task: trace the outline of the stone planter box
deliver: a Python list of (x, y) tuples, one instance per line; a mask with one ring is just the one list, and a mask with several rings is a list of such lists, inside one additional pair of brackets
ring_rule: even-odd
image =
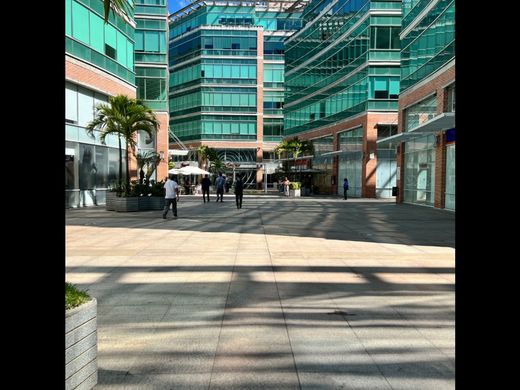
[(296, 190), (290, 189), (289, 192), (290, 196), (293, 197), (301, 197), (301, 189), (294, 189)]
[(65, 331), (65, 390), (80, 390), (91, 389), (97, 384), (98, 378), (97, 355), (97, 299), (92, 300), (73, 309), (66, 310)]
[(143, 196), (138, 198), (138, 210), (163, 210), (164, 208), (164, 197), (154, 196)]
[(106, 199), (106, 210), (111, 211), (126, 212), (135, 211), (139, 211), (139, 206), (138, 197), (117, 197), (116, 192), (107, 192)]

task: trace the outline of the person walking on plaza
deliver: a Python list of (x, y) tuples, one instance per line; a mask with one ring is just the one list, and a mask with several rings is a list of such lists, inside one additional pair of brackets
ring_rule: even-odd
[(177, 183), (174, 179), (174, 175), (170, 175), (168, 179), (164, 185), (166, 191), (165, 196), (165, 204), (163, 212), (163, 219), (166, 219), (167, 214), (170, 208), (170, 203), (172, 206), (172, 211), (175, 217), (177, 217), (177, 203), (179, 196), (179, 187)]
[(349, 183), (347, 178), (344, 178), (343, 188), (344, 190), (344, 200), (347, 200), (347, 192), (349, 189)]
[(284, 188), (284, 192), (285, 196), (289, 196), (289, 190), (290, 182), (286, 176), (283, 182)]
[(223, 196), (225, 183), (225, 179), (222, 175), (222, 172), (220, 172), (219, 175), (216, 180), (216, 184), (217, 190), (216, 189), (217, 194), (217, 198), (216, 200), (218, 203), (219, 197), (220, 194), (220, 201), (223, 202)]
[(237, 209), (241, 209), (242, 208), (243, 190), (244, 185), (243, 184), (242, 177), (238, 176), (235, 182), (234, 189), (236, 199), (236, 203)]
[(206, 197), (205, 197), (207, 194), (207, 199), (208, 203), (210, 200), (209, 195), (210, 185), (210, 181), (209, 176), (207, 173), (203, 179), (202, 178), (201, 185), (204, 203), (206, 202)]

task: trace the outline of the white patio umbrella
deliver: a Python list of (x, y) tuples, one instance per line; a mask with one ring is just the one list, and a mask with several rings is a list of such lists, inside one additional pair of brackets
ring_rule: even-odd
[(180, 169), (174, 168), (172, 169), (171, 169), (167, 172), (170, 174), (174, 174), (176, 175), (181, 174)]
[(211, 173), (200, 168), (193, 166), (186, 166), (179, 169), (179, 173), (180, 173), (184, 175), (204, 175), (206, 174), (211, 175)]

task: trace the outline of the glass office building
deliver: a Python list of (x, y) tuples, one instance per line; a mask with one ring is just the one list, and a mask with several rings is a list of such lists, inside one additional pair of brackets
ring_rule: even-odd
[(401, 37), (401, 79), (399, 103), (399, 134), (380, 140), (383, 145), (393, 144), (398, 145), (399, 193), (397, 201), (454, 210), (455, 206), (455, 12), (455, 0), (403, 0), (403, 16)]
[(237, 168), (245, 177), (246, 186), (260, 186), (263, 179), (263, 169), (256, 165), (270, 155), (283, 136), (284, 72), (284, 40), (301, 27), (301, 11), (308, 1), (262, 2), (236, 1), (195, 1), (170, 16), (169, 47), (169, 60), (170, 74), (169, 89), (170, 131), (192, 150), (201, 145), (206, 145), (216, 149), (224, 162), (241, 164)]
[[(160, 127), (154, 139), (150, 139), (145, 133), (138, 133), (137, 152), (155, 151), (164, 156), (153, 175), (152, 179), (163, 180), (168, 174), (169, 124), (168, 91), (169, 74), (168, 69), (168, 53), (167, 49), (168, 39), (168, 17), (167, 0), (135, 0), (135, 20), (136, 24), (135, 37), (135, 63), (137, 98), (141, 100), (149, 107), (155, 111)], [(137, 169), (135, 163), (133, 168)]]
[[(65, 207), (78, 207), (105, 203), (106, 188), (117, 180), (119, 171), (119, 146), (118, 137), (108, 136), (105, 144), (101, 144), (98, 134), (93, 139), (86, 134), (85, 127), (94, 117), (95, 105), (101, 102), (107, 102), (109, 96), (120, 94), (135, 98), (136, 94), (134, 65), (135, 25), (132, 14), (125, 15), (110, 13), (108, 23), (104, 22), (103, 2), (99, 0), (65, 0), (65, 95), (66, 99), (65, 122)], [(129, 0), (130, 10), (133, 14), (133, 2)], [(123, 160), (123, 169), (127, 166)]]
[(377, 147), (377, 140), (397, 133), (397, 114), (400, 78), (400, 59), (401, 1), (337, 0), (313, 0), (305, 9), (303, 15), (304, 27), (285, 41), (285, 84), (284, 127), (285, 136), (309, 140), (314, 144), (315, 154), (311, 160), (312, 184), (320, 188), (319, 193), (343, 194), (343, 178), (348, 177), (350, 184), (349, 195), (360, 197), (391, 197), (397, 174), (395, 145)]

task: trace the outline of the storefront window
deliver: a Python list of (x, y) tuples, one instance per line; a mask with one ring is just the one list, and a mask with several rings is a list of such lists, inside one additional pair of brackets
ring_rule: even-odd
[(445, 209), (455, 210), (455, 150), (456, 152), (455, 143), (447, 145), (446, 156), (446, 178), (445, 201)]
[(412, 130), (420, 125), (425, 122), (433, 118), (437, 113), (437, 97), (438, 96), (434, 95), (410, 107), (405, 110), (405, 127), (406, 131)]
[(405, 153), (404, 196), (404, 201), (408, 203), (420, 204), (433, 206), (434, 202), (435, 186), (435, 136), (431, 135), (406, 142)]

